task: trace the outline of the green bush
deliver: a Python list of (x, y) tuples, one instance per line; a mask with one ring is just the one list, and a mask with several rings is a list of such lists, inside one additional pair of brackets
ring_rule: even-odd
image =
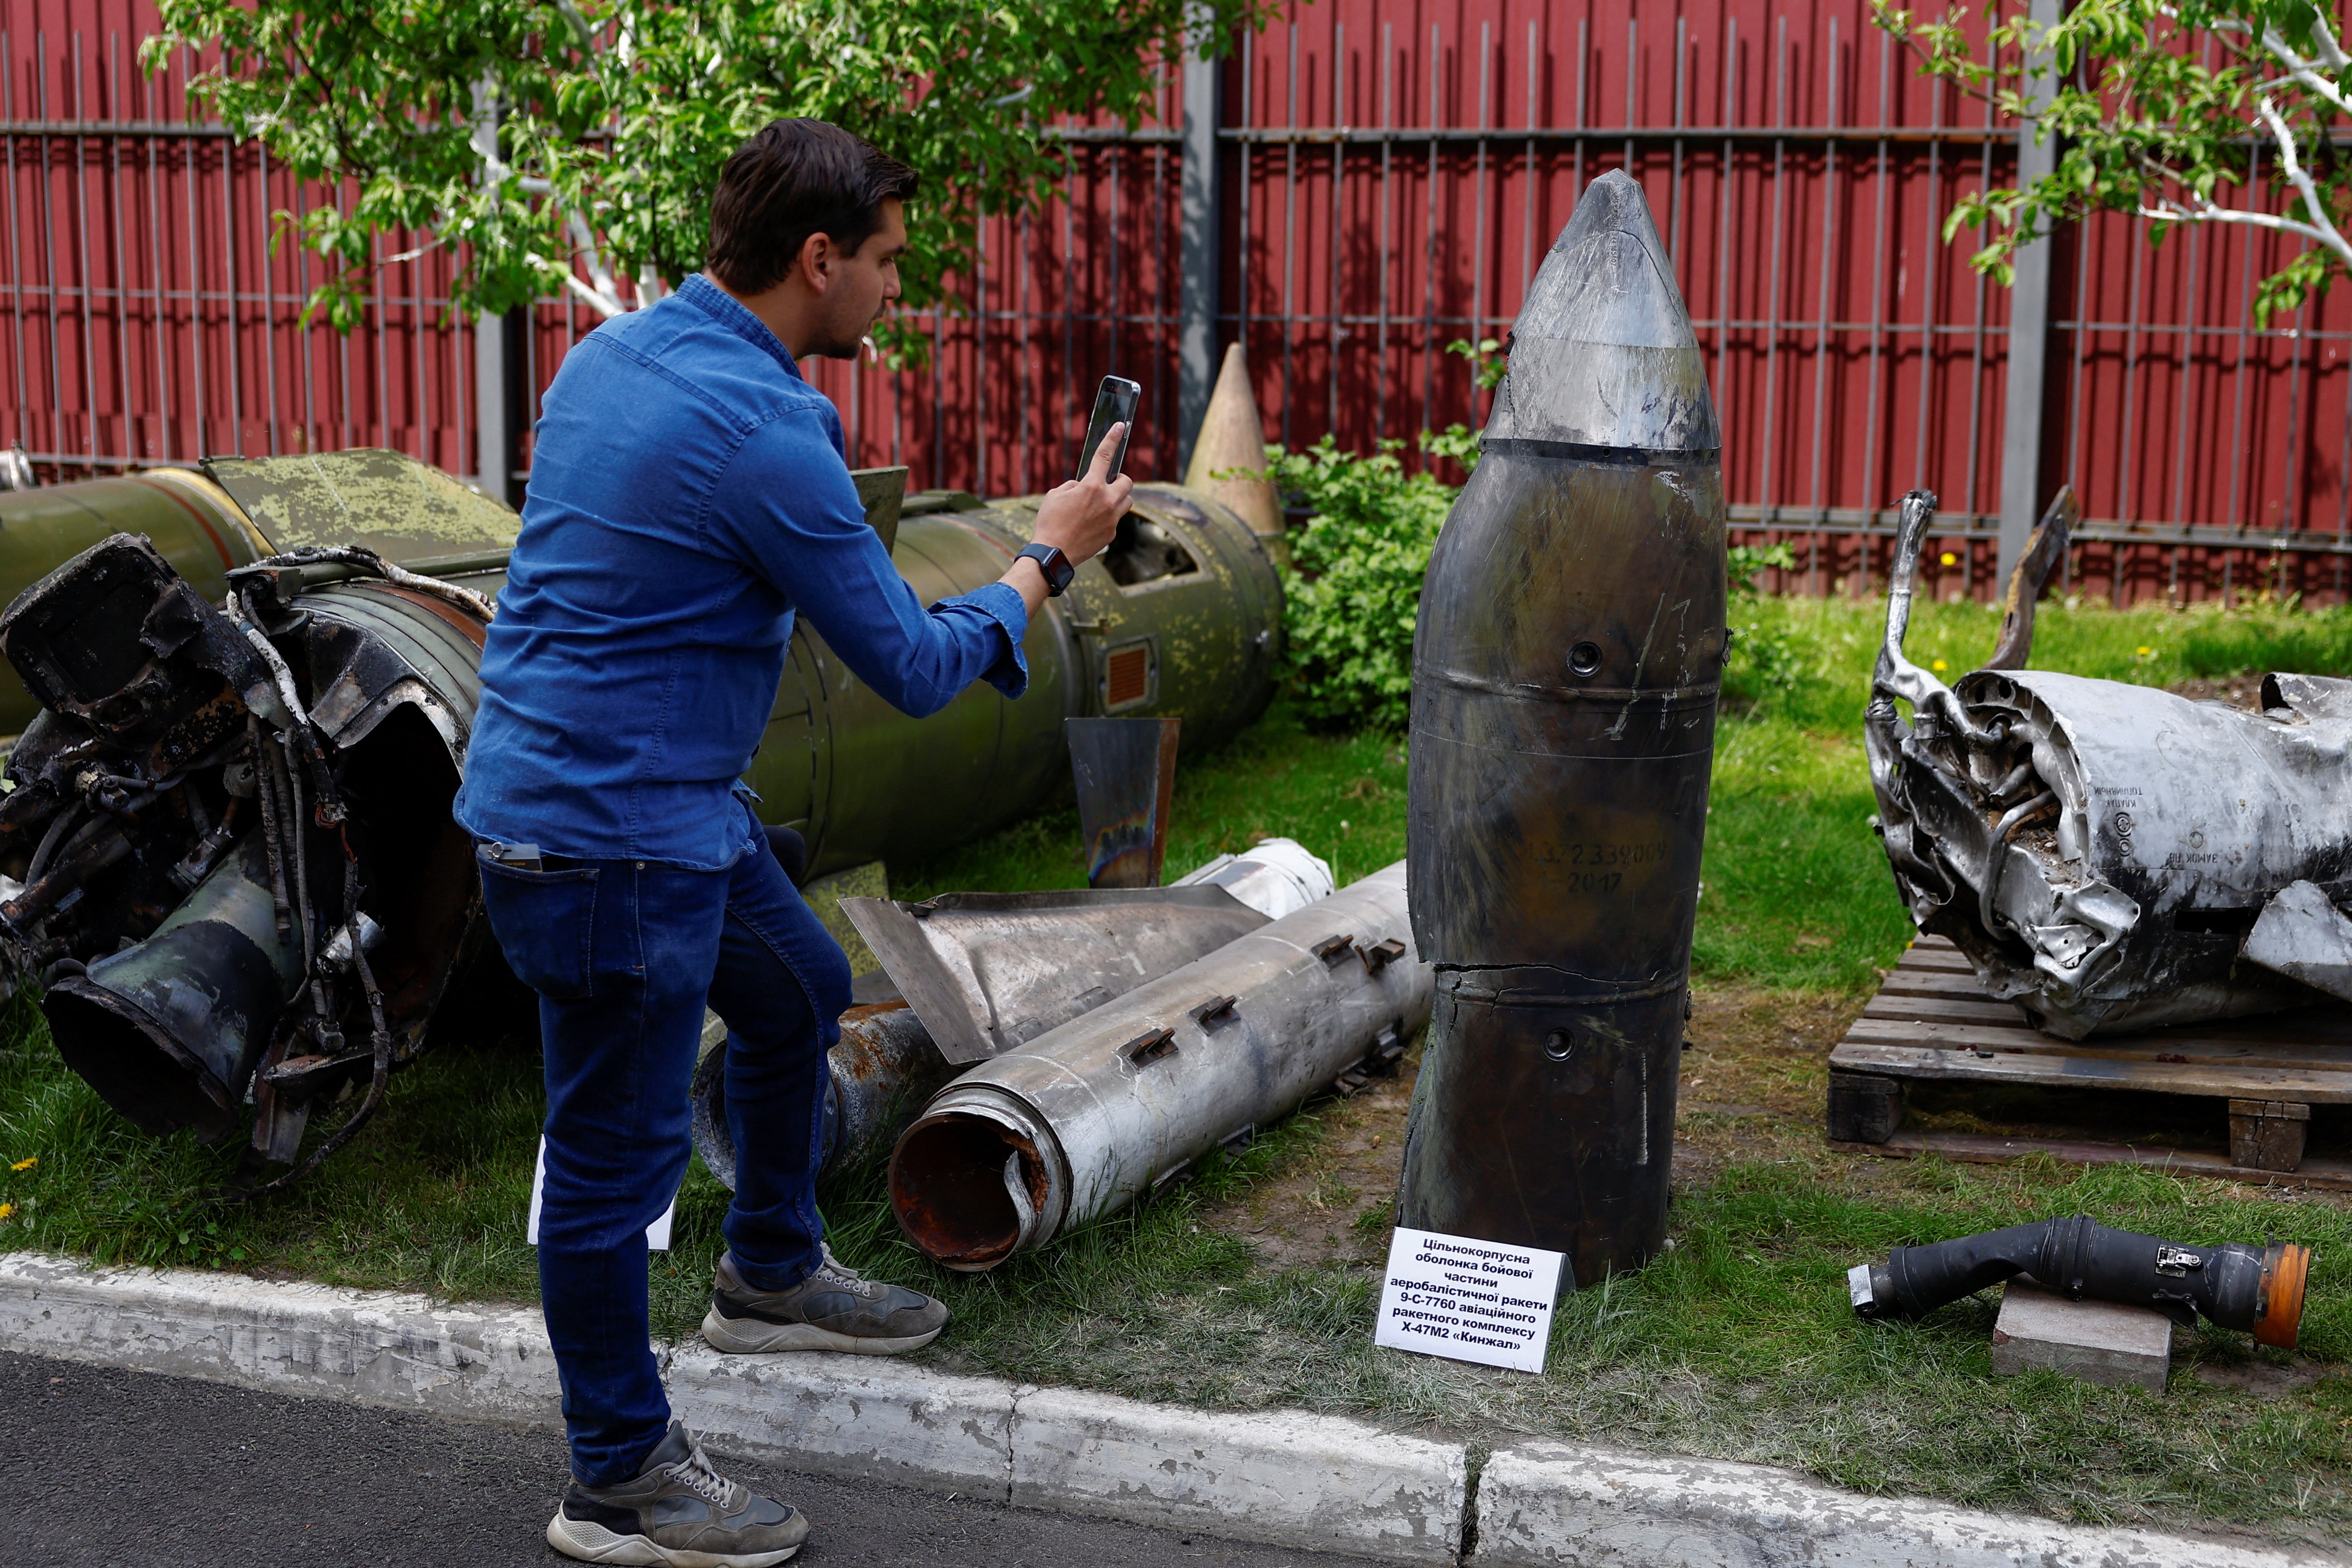
[[(1427, 473), (1407, 473), (1399, 457), (1403, 442), (1386, 439), (1370, 457), (1340, 452), (1328, 436), (1307, 451), (1274, 453), (1270, 474), (1288, 504), (1311, 511), (1307, 525), (1290, 534), (1292, 562), (1283, 572), (1289, 682), (1302, 717), (1319, 727), (1402, 729), (1406, 722), (1417, 603), (1435, 539), (1457, 492)], [(1425, 451), (1435, 446), (1466, 466), (1475, 461), (1475, 449), (1450, 433), (1423, 437)]]

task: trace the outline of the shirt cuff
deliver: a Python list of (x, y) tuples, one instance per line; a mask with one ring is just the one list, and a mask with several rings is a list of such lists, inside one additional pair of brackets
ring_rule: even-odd
[(969, 605), (983, 613), (1001, 628), (1003, 642), (1000, 655), (980, 677), (1009, 699), (1017, 699), (1024, 693), (1029, 682), (1029, 672), (1022, 645), (1029, 623), (1025, 603), (1018, 591), (1002, 583), (993, 583), (946, 603)]

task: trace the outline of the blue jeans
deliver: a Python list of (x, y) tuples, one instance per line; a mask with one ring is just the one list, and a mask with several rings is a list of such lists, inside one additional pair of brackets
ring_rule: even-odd
[(677, 1193), (690, 1156), (688, 1094), (706, 1004), (728, 1023), (725, 1106), (738, 1156), (738, 1186), (722, 1231), (746, 1282), (760, 1289), (789, 1289), (817, 1267), (824, 1228), (814, 1200), (826, 1058), (849, 1000), (849, 963), (770, 853), (759, 848), (721, 872), (690, 871), (631, 860), (590, 861), (534, 872), (478, 858), (488, 919), (510, 968), (538, 994), (548, 1105), (539, 1258), (543, 1310), (561, 1378), (573, 1471), (583, 1485), (604, 1486), (633, 1478), (666, 1433), (670, 1412), (649, 1342), (646, 1229)]

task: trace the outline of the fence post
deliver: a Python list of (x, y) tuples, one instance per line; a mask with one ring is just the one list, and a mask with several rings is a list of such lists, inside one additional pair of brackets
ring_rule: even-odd
[(1192, 8), (1183, 62), (1180, 203), (1181, 280), (1180, 295), (1178, 450), (1173, 472), (1183, 473), (1189, 465), (1192, 446), (1208, 407), (1216, 365), (1217, 292), (1222, 263), (1217, 233), (1221, 210), (1217, 136), (1220, 67), (1208, 51), (1213, 13), (1203, 5)]
[(510, 482), (515, 442), (509, 386), (507, 317), (485, 313), (475, 318), (475, 405), (478, 417), (477, 482), (483, 492), (501, 501), (511, 502)]
[[(2048, 342), (2053, 240), (2047, 236), (2016, 253), (2007, 349), (1996, 595), (2001, 594), (2039, 517), (2042, 501), (2042, 438), (2048, 377)], [(2037, 142), (2030, 122), (2019, 125), (2017, 187), (2021, 190), (2054, 169), (2058, 149), (2052, 136)], [(2030, 20), (2043, 28), (2060, 20), (2060, 0), (2031, 0)], [(2052, 96), (2046, 77), (2028, 84), (2036, 105), (2046, 105)], [(2050, 56), (2037, 49), (2032, 58), (2046, 68)]]
[[(503, 502), (509, 501), (514, 436), (511, 402), (509, 395), (508, 329), (504, 316), (483, 314), (474, 320), (475, 406), (477, 415), (476, 482), (483, 492)], [(482, 177), (487, 184), (503, 170), (499, 153), (499, 109), (495, 78), (486, 76), (473, 89), (470, 143), (482, 166)]]

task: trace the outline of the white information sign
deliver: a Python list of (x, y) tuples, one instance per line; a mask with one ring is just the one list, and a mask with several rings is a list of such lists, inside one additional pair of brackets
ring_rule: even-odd
[(1564, 1261), (1561, 1253), (1398, 1227), (1393, 1233), (1374, 1342), (1381, 1346), (1539, 1373), (1543, 1370), (1551, 1320)]
[[(543, 1135), (540, 1141), (527, 1223), (527, 1243), (535, 1247), (539, 1245), (545, 1172), (545, 1141)], [(675, 1215), (676, 1201), (674, 1194), (670, 1204), (646, 1232), (649, 1250), (664, 1251), (669, 1248)]]

